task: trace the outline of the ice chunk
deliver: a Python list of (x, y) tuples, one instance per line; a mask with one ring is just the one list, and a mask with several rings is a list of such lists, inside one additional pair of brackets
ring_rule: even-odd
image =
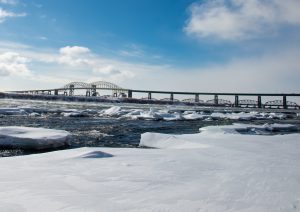
[(68, 113), (64, 113), (62, 114), (66, 117), (89, 117), (89, 116), (88, 112), (84, 111), (77, 111), (75, 112)]
[(15, 108), (0, 108), (0, 114), (5, 115), (26, 115), (26, 113), (23, 109)]
[(66, 146), (70, 144), (70, 138), (71, 136), (69, 132), (61, 130), (57, 130), (41, 128), (22, 127), (13, 126), (9, 127), (0, 127), (0, 147), (7, 147), (25, 149), (32, 149), (39, 150), (43, 149), (56, 148)]
[(274, 123), (276, 124), (265, 124), (264, 126), (266, 130), (273, 131), (285, 131), (290, 132), (297, 131), (297, 127), (295, 125), (289, 124), (278, 124)]
[(114, 106), (110, 108), (102, 111), (102, 114), (108, 116), (117, 116), (119, 115), (121, 111), (121, 107), (115, 106)]
[(176, 113), (169, 113), (157, 112), (156, 115), (159, 115), (157, 116), (162, 117), (163, 120), (168, 121), (172, 121), (183, 120), (182, 114), (180, 113), (174, 112)]
[(194, 113), (190, 113), (183, 115), (183, 118), (186, 120), (195, 120), (204, 119), (209, 117), (208, 115), (198, 114), (200, 113), (192, 112)]

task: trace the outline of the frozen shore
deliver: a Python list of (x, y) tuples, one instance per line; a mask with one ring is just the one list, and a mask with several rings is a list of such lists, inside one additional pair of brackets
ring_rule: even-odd
[[(154, 147), (155, 149), (97, 148), (82, 148), (18, 157), (0, 158), (1, 173), (0, 210), (5, 211), (209, 211), (213, 212), (226, 211), (252, 211), (261, 212), (300, 211), (300, 173), (299, 169), (300, 161), (300, 133), (269, 136), (240, 134), (240, 130), (254, 130), (263, 126), (241, 125), (230, 126), (208, 127), (202, 128), (198, 134), (186, 135), (167, 135), (151, 133), (143, 134), (140, 145)], [(280, 125), (272, 125), (279, 130), (287, 130), (288, 126)]]

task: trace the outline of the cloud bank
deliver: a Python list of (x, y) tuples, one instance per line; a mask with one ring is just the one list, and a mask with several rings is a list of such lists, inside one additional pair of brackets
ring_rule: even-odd
[(185, 27), (184, 30), (188, 35), (194, 36), (200, 39), (205, 38), (215, 38), (223, 40), (242, 40), (255, 38), (269, 33), (273, 33), (282, 26), (300, 26), (300, 0), (217, 0), (206, 0), (191, 5), (189, 9), (189, 18)]
[(18, 53), (12, 52), (5, 52), (7, 53), (0, 54), (0, 76), (25, 76), (30, 76), (30, 71), (27, 66), (27, 64), (29, 61), (29, 59), (25, 57), (20, 56)]

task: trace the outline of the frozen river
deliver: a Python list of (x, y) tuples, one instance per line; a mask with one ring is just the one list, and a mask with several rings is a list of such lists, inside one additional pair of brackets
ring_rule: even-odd
[[(34, 101), (22, 100), (2, 99), (0, 102), (0, 126), (20, 126), (66, 130), (72, 134), (71, 144), (70, 148), (83, 147), (125, 147), (134, 148), (138, 146), (142, 134), (146, 132), (152, 132), (172, 134), (187, 134), (198, 133), (201, 127), (213, 125), (226, 125), (234, 123), (268, 124), (277, 123), (293, 124), (299, 128), (300, 124), (300, 120), (296, 113), (287, 114), (260, 112), (253, 112), (253, 108), (245, 112), (235, 112), (209, 108), (198, 108), (179, 106), (139, 105), (131, 104), (114, 104), (92, 103), (60, 102)], [(18, 149), (10, 150), (2, 148), (0, 156), (6, 156), (27, 154), (33, 152)], [(254, 132), (257, 133), (273, 134), (279, 132), (269, 131)]]

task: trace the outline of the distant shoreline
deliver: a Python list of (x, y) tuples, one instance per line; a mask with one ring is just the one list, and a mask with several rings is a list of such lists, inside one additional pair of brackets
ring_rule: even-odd
[(126, 98), (101, 98), (97, 97), (75, 96), (53, 95), (22, 94), (10, 93), (0, 92), (0, 99), (7, 99), (30, 100), (54, 101), (78, 102), (83, 102), (89, 103), (87, 102), (102, 103), (120, 103), (139, 104), (143, 105), (147, 104), (160, 105), (168, 105), (188, 107), (193, 107), (192, 111), (193, 110), (223, 110), (227, 110), (239, 112), (244, 111), (266, 111), (273, 112), (294, 113), (300, 113), (300, 109), (293, 109), (271, 108), (267, 108), (245, 107), (233, 107), (222, 105), (217, 105), (219, 106), (214, 105), (199, 103), (179, 102), (173, 101), (151, 100), (144, 99)]

